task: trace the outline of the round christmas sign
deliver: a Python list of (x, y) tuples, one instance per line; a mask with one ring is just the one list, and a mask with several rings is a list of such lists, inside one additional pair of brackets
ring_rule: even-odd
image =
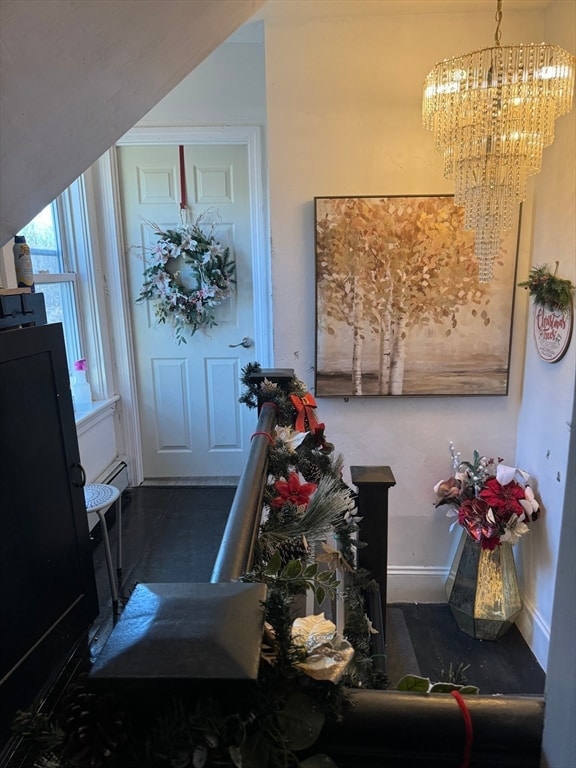
[(564, 309), (557, 309), (553, 310), (537, 304), (534, 308), (534, 336), (538, 353), (544, 361), (552, 363), (558, 362), (564, 355), (568, 347), (571, 337), (573, 321), (573, 309), (572, 305)]

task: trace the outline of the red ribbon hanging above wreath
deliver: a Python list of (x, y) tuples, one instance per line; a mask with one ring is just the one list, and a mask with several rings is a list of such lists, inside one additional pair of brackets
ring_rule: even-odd
[(290, 397), (292, 403), (296, 409), (297, 415), (294, 427), (297, 431), (303, 432), (310, 431), (314, 433), (319, 426), (319, 423), (313, 410), (317, 405), (315, 399), (311, 394), (307, 393), (306, 395), (300, 396), (292, 394)]
[(180, 190), (181, 194), (180, 209), (185, 211), (187, 207), (187, 200), (186, 177), (185, 167), (184, 146), (180, 145), (179, 148), (180, 174)]

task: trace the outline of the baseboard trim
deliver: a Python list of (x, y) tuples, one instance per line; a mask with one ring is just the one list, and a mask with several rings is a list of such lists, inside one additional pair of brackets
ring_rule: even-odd
[(448, 567), (406, 566), (392, 565), (388, 567), (387, 603), (402, 602), (419, 602), (442, 603), (446, 602), (445, 582), (449, 571)]
[(156, 486), (175, 487), (195, 487), (199, 486), (216, 487), (237, 487), (240, 478), (237, 476), (202, 476), (194, 477), (146, 478), (141, 484), (142, 487), (152, 487)]
[(546, 673), (550, 640), (550, 628), (542, 616), (533, 603), (524, 596), (522, 596), (523, 604), (523, 609), (517, 619), (516, 624), (521, 633), (541, 667)]

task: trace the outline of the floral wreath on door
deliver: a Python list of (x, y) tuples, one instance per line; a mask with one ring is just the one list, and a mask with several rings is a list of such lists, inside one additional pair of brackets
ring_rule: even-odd
[[(230, 255), (230, 249), (221, 245), (214, 236), (214, 223), (207, 232), (202, 227), (204, 214), (191, 224), (183, 223), (175, 229), (163, 230), (156, 225), (148, 223), (159, 239), (147, 259), (149, 264), (144, 271), (144, 281), (136, 302), (150, 301), (154, 302), (154, 312), (158, 323), (172, 325), (177, 344), (187, 343), (186, 332), (192, 337), (198, 330), (207, 330), (217, 325), (215, 314), (216, 308), (232, 295), (235, 282), (234, 277), (236, 266)], [(188, 267), (194, 282), (193, 288), (183, 284), (182, 273), (184, 267)]]

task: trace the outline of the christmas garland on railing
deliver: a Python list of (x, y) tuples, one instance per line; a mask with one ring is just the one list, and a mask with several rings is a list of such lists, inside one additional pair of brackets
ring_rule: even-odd
[[(384, 682), (370, 656), (371, 625), (364, 608), (365, 591), (375, 586), (370, 574), (355, 567), (359, 518), (355, 514), (354, 494), (342, 479), (343, 461), (325, 437), (325, 425), (317, 420), (315, 399), (295, 376), (285, 390), (266, 379), (256, 382), (251, 376), (262, 369), (253, 362), (242, 371), (244, 390), (240, 401), (253, 408), (271, 401), (277, 410), (277, 427), (271, 437), (263, 513), (252, 570), (242, 580), (264, 582), (268, 585), (259, 680), (255, 691), (233, 697), (192, 695), (177, 697), (154, 695), (153, 702), (140, 694), (99, 694), (81, 681), (73, 685), (52, 719), (37, 713), (22, 713), (15, 724), (18, 732), (37, 747), (37, 768), (83, 768), (87, 766), (106, 766), (110, 768), (202, 768), (209, 765), (242, 768), (334, 768), (334, 762), (324, 754), (300, 760), (298, 754), (313, 747), (327, 719), (340, 719), (351, 687), (384, 687)], [(322, 608), (335, 599), (345, 601), (345, 623), (341, 631), (325, 616)], [(301, 615), (306, 594), (312, 592), (318, 613)], [(337, 545), (329, 544), (331, 532)]]
[[(242, 371), (243, 392), (239, 401), (254, 409), (265, 402), (274, 404), (277, 412), (277, 425), (273, 441), (268, 453), (268, 481), (264, 493), (265, 516), (257, 543), (253, 579), (266, 582), (273, 590), (275, 581), (268, 579), (269, 572), (287, 575), (301, 571), (303, 577), (306, 573), (306, 564), (312, 559), (327, 569), (320, 577), (327, 580), (338, 571), (344, 582), (342, 591), (346, 620), (343, 636), (354, 648), (354, 659), (347, 667), (343, 680), (345, 687), (382, 687), (384, 683), (370, 655), (371, 635), (374, 631), (365, 612), (365, 592), (377, 586), (366, 570), (356, 568), (356, 549), (365, 545), (358, 538), (358, 523), (353, 492), (342, 480), (343, 457), (334, 453), (334, 445), (326, 440), (325, 425), (317, 420), (316, 401), (299, 378), (293, 377), (285, 389), (267, 380), (258, 381), (261, 368), (258, 363), (250, 363)], [(324, 588), (313, 583), (306, 586), (316, 593), (316, 603), (321, 606), (325, 593)], [(299, 499), (305, 500), (309, 483), (315, 486), (315, 493), (303, 511), (298, 503)], [(332, 546), (324, 541), (331, 530), (339, 546)], [(288, 593), (285, 608), (291, 610)]]

